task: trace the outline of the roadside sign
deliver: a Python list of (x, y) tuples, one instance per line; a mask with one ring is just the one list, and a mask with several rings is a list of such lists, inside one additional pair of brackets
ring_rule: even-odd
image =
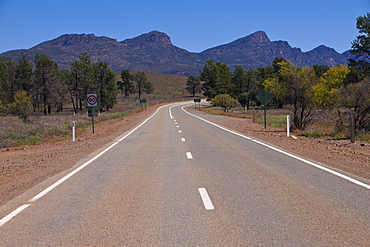
[(197, 102), (198, 104), (200, 109), (201, 99), (194, 99), (195, 105), (195, 110), (197, 107)]
[(265, 89), (261, 91), (260, 90), (260, 94), (259, 92), (256, 97), (258, 101), (262, 103), (264, 106), (264, 107), (260, 109), (263, 109), (264, 111), (264, 127), (266, 130), (266, 124), (267, 120), (266, 111), (267, 110), (270, 108), (266, 107), (272, 100), (275, 96), (274, 94), (270, 93), (266, 90)]
[(140, 99), (140, 103), (147, 103), (147, 100), (145, 99)]
[(97, 98), (97, 94), (87, 94), (87, 106), (90, 107), (97, 107), (97, 102), (98, 104)]
[(256, 97), (261, 103), (262, 104), (265, 106), (270, 103), (275, 96), (274, 94), (270, 93), (265, 90), (263, 90), (259, 92)]

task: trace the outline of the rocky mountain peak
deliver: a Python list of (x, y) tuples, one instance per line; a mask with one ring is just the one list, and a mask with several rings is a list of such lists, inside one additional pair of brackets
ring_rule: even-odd
[(117, 40), (103, 36), (101, 37), (96, 36), (93, 34), (66, 34), (50, 41), (46, 41), (46, 42), (40, 44), (40, 45), (44, 45), (65, 46), (72, 46), (90, 43), (92, 42), (103, 43), (113, 42), (117, 42)]
[(271, 42), (267, 35), (264, 31), (258, 31), (250, 35), (245, 37), (245, 39), (246, 39), (250, 42), (260, 42), (258, 43), (267, 42)]
[(147, 44), (152, 45), (154, 44), (161, 45), (165, 46), (172, 45), (172, 43), (170, 37), (165, 33), (157, 31), (152, 31), (152, 32), (140, 35), (140, 36), (130, 39), (125, 40), (120, 43), (129, 45), (138, 44)]

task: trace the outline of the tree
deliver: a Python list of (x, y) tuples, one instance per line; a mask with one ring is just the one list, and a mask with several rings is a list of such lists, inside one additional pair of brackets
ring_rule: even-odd
[(150, 94), (154, 92), (155, 88), (154, 89), (154, 84), (152, 82), (148, 81), (147, 80), (144, 84), (144, 91), (146, 94)]
[(201, 87), (202, 87), (200, 78), (190, 75), (187, 79), (186, 85), (187, 85), (186, 89), (194, 98), (196, 93), (201, 93)]
[(14, 95), (16, 91), (16, 82), (15, 78), (16, 72), (16, 65), (14, 61), (8, 58), (1, 58), (0, 63), (0, 100), (2, 100), (4, 104), (8, 103), (13, 102), (14, 98)]
[[(68, 95), (70, 82), (71, 78), (71, 74), (70, 70), (66, 69), (60, 69), (62, 70), (58, 70), (58, 77), (60, 84), (60, 86), (58, 90), (58, 100), (56, 105), (57, 107), (57, 112), (63, 111), (63, 105), (64, 105)], [(72, 99), (71, 103), (73, 101)]]
[(219, 106), (223, 108), (224, 108), (224, 112), (228, 112), (231, 108), (236, 106), (238, 102), (233, 98), (230, 95), (226, 94), (222, 94), (218, 95), (211, 100), (211, 104), (215, 106)]
[(136, 72), (135, 74), (134, 72), (133, 78), (136, 83), (136, 90), (138, 94), (138, 98), (142, 99), (141, 98), (142, 94), (144, 90), (144, 86), (147, 81), (147, 78), (145, 72)]
[(90, 58), (87, 53), (83, 53), (79, 58), (79, 60), (72, 63), (70, 70), (71, 72), (71, 78), (70, 82), (68, 86), (68, 90), (70, 91), (72, 104), (74, 109), (75, 113), (78, 113), (78, 110), (82, 110), (83, 106), (83, 102), (86, 98), (87, 93), (96, 89), (93, 85), (92, 82), (94, 71), (93, 72), (92, 62)]
[(314, 69), (316, 76), (320, 78), (321, 77), (329, 70), (330, 66), (326, 65), (321, 65), (315, 64), (317, 65), (313, 65), (312, 68)]
[(126, 98), (131, 94), (134, 93), (135, 87), (132, 81), (133, 80), (133, 76), (128, 69), (125, 69), (121, 71), (121, 77), (122, 81), (119, 82), (119, 87), (122, 91), (124, 95), (125, 99)]
[(342, 65), (337, 65), (339, 66), (332, 67), (326, 72), (322, 76), (319, 83), (313, 86), (315, 99), (314, 97), (315, 104), (322, 108), (331, 109), (338, 107), (340, 99), (340, 92), (344, 84), (346, 77), (350, 71), (347, 67)]
[(215, 65), (213, 58), (206, 60), (206, 64), (201, 73), (200, 78), (204, 82), (203, 87), (204, 95), (211, 99), (220, 94), (232, 94), (232, 82), (231, 84), (232, 73), (227, 65), (218, 61)]
[(232, 74), (232, 79), (231, 79), (233, 87), (233, 92), (236, 97), (237, 97), (241, 94), (247, 92), (247, 79), (246, 72), (242, 66), (238, 65), (237, 65)]
[[(107, 111), (114, 106), (117, 102), (116, 98), (118, 93), (118, 88), (117, 84), (115, 80), (116, 74), (108, 68), (108, 64), (102, 61), (92, 64), (93, 70), (93, 74), (94, 72), (92, 83), (93, 87), (90, 86), (90, 90), (94, 90), (99, 93), (101, 104), (101, 108)], [(94, 94), (94, 91), (89, 92)]]
[(342, 104), (348, 109), (353, 109), (355, 116), (355, 125), (358, 130), (363, 130), (370, 131), (370, 83), (367, 79), (363, 79), (363, 81), (356, 83), (349, 84), (348, 86), (342, 88), (341, 92), (342, 100)]
[(57, 64), (53, 61), (51, 57), (48, 57), (44, 54), (35, 54), (35, 84), (37, 89), (36, 96), (38, 100), (37, 105), (39, 106), (41, 102), (44, 115), (51, 114), (51, 109), (53, 97), (53, 93), (55, 93), (54, 89), (57, 83), (57, 79), (56, 74), (58, 69)]
[(239, 94), (238, 98), (238, 102), (242, 105), (241, 106), (245, 108), (247, 104), (249, 97), (250, 96), (246, 93), (241, 93), (243, 94)]
[(336, 131), (341, 132), (344, 127), (343, 119), (340, 107), (341, 96), (340, 93), (344, 85), (345, 80), (350, 71), (347, 67), (342, 65), (337, 65), (339, 66), (332, 67), (326, 72), (322, 76), (319, 83), (313, 86), (314, 96), (314, 103), (321, 108), (326, 109), (331, 109), (335, 108), (337, 110), (338, 116), (336, 127)]
[(280, 67), (277, 77), (273, 77), (265, 80), (263, 84), (269, 91), (275, 95), (276, 99), (281, 100), (292, 105), (293, 115), (293, 122), (296, 128), (302, 130), (306, 128), (306, 125), (312, 121), (312, 116), (314, 107), (313, 100), (313, 93), (312, 86), (318, 83), (318, 79), (313, 69), (308, 67), (300, 68), (289, 62), (283, 62), (285, 61), (277, 63)]
[(33, 75), (31, 62), (25, 54), (22, 54), (21, 58), (19, 59), (17, 64), (16, 65), (16, 70), (15, 79), (17, 86), (18, 90), (23, 90), (27, 92), (32, 93), (33, 81)]
[(370, 76), (370, 13), (368, 13), (364, 16), (361, 16), (357, 18), (356, 26), (359, 31), (361, 35), (357, 36), (355, 40), (352, 43), (351, 52), (357, 59), (350, 59), (349, 67), (358, 67), (361, 71), (365, 78)]
[(31, 98), (27, 93), (26, 91), (17, 91), (14, 96), (14, 102), (8, 104), (6, 108), (7, 108), (8, 113), (14, 114), (18, 116), (25, 122), (29, 121), (28, 117), (32, 114), (33, 110)]

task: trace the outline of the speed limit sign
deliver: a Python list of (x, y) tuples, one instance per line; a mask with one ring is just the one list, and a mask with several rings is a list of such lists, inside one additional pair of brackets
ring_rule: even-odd
[(97, 105), (97, 94), (87, 94), (87, 106), (90, 107), (96, 107)]

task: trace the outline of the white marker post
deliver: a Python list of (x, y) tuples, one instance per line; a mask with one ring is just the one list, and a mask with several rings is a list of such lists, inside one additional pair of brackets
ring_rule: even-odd
[(287, 115), (287, 137), (290, 137), (290, 115)]
[(73, 121), (72, 124), (72, 140), (74, 143), (75, 139), (75, 121)]

